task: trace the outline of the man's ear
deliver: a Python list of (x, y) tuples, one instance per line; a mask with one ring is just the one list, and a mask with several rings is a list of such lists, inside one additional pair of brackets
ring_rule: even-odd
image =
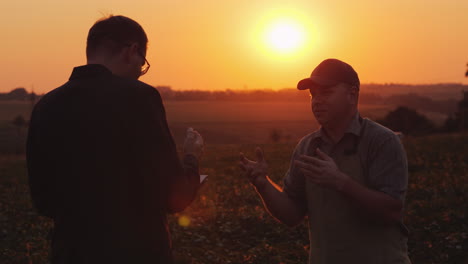
[(124, 48), (122, 52), (123, 52), (123, 58), (125, 63), (127, 64), (131, 63), (131, 59), (133, 55), (134, 56), (135, 53), (138, 53), (138, 48), (139, 48), (137, 43), (132, 43), (132, 44)]
[(359, 97), (359, 92), (358, 88), (354, 85), (350, 87), (348, 95), (349, 95), (350, 102), (354, 104), (355, 102), (357, 105), (358, 95)]

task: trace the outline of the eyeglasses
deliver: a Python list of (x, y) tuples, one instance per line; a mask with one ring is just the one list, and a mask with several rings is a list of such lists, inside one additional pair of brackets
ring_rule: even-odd
[(141, 76), (147, 73), (151, 65), (150, 64), (147, 60), (146, 58), (140, 50), (138, 48), (138, 52), (140, 56), (144, 59), (144, 63), (141, 68), (140, 76)]
[[(140, 49), (138, 49), (138, 53), (144, 60), (144, 62), (141, 68), (140, 75), (141, 76), (147, 73), (151, 65), (150, 64), (147, 60), (143, 53)], [(122, 44), (126, 47), (130, 47), (132, 45), (130, 44)]]

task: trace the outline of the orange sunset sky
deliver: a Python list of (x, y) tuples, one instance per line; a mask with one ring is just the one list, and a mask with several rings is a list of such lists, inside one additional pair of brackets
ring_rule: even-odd
[(358, 1), (338, 0), (290, 0), (286, 1), (248, 0), (132, 0), (66, 0), (25, 0), (21, 1), (0, 1), (0, 46), (0, 92), (6, 92), (18, 87), (33, 88), (38, 93), (44, 93), (66, 82), (74, 66), (85, 64), (85, 43), (88, 30), (96, 20), (107, 14), (130, 16), (144, 27), (149, 38), (149, 48), (147, 58), (152, 65), (150, 71), (140, 79), (152, 85), (168, 85), (175, 89), (201, 89), (205, 90), (283, 88), (295, 87), (297, 81), (309, 75), (313, 68), (323, 59), (331, 57), (339, 58), (353, 65), (358, 72), (362, 83), (409, 83), (413, 84), (449, 82), (468, 83), (464, 75), (468, 58), (468, 0), (362, 0)]

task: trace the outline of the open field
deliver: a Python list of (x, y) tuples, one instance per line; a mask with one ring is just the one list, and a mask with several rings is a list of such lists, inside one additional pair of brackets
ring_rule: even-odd
[[(164, 103), (168, 120), (169, 123), (193, 122), (202, 123), (225, 122), (235, 122), (278, 121), (305, 121), (310, 122), (314, 120), (310, 109), (310, 102), (306, 100), (302, 102), (297, 101), (289, 102), (276, 101), (272, 102), (248, 102), (226, 101), (165, 101)], [(0, 101), (0, 122), (7, 122), (13, 120), (16, 116), (21, 115), (26, 119), (29, 119), (29, 114), (32, 108), (30, 102), (18, 101)], [(373, 105), (360, 105), (361, 110), (365, 116), (376, 117), (380, 117), (392, 109), (387, 106)]]
[[(273, 143), (272, 132), (279, 136), (277, 142), (294, 142), (318, 128), (317, 124), (311, 112), (310, 101), (301, 102), (296, 101), (290, 102), (263, 102), (211, 101), (166, 101), (165, 105), (168, 122), (176, 142), (182, 144), (187, 127), (193, 127), (201, 133), (208, 144), (236, 144), (259, 143)], [(22, 115), (25, 119), (29, 119), (30, 104), (23, 102), (10, 102), (0, 101), (0, 140), (0, 153), (20, 153), (24, 144), (27, 128), (16, 129), (10, 122), (17, 116)], [(374, 120), (384, 117), (393, 107), (385, 105), (360, 105), (361, 114)], [(439, 124), (445, 120), (445, 116), (435, 113), (422, 113)]]
[[(168, 123), (177, 142), (182, 143), (187, 127), (193, 127), (200, 131), (207, 143), (216, 144), (263, 143), (272, 142), (271, 135), (274, 130), (280, 135), (279, 141), (286, 142), (295, 142), (318, 127), (310, 108), (310, 101), (300, 102), (247, 102), (205, 101), (166, 101), (165, 105)], [(0, 153), (17, 153), (25, 141), (27, 127), (23, 127), (19, 131), (10, 123), (16, 116), (22, 115), (25, 119), (29, 119), (30, 103), (15, 101), (0, 101)], [(392, 109), (387, 106), (373, 105), (361, 105), (361, 114), (374, 119), (381, 118)]]
[[(165, 103), (169, 124), (176, 140), (180, 144), (183, 140), (186, 128), (191, 126), (200, 131), (207, 142), (205, 155), (202, 161), (202, 173), (209, 175), (209, 181), (200, 189), (199, 196), (189, 208), (182, 213), (169, 218), (173, 235), (174, 253), (180, 263), (210, 264), (231, 263), (307, 263), (308, 231), (305, 223), (292, 229), (280, 224), (265, 212), (259, 198), (237, 168), (238, 152), (242, 151), (252, 158), (255, 146), (260, 145), (264, 147), (272, 179), (281, 185), (282, 178), (289, 165), (289, 158), (298, 139), (316, 129), (317, 125), (311, 114), (309, 102), (237, 102), (169, 101)], [(410, 175), (405, 221), (411, 232), (409, 240), (410, 257), (414, 263), (467, 263), (468, 259), (468, 167), (467, 162), (468, 134), (460, 135), (437, 135), (418, 138), (405, 137), (404, 142), (408, 155)], [(4, 104), (0, 102), (0, 174), (0, 264), (19, 263), (47, 264), (48, 247), (47, 234), (52, 224), (50, 220), (37, 215), (31, 205), (27, 183), (27, 176), (23, 151), (27, 128), (18, 129), (11, 124), (11, 120), (20, 113), (27, 119), (30, 105), (26, 103), (14, 103)], [(361, 111), (362, 115), (376, 119), (381, 118), (392, 109), (387, 106), (363, 105)], [(187, 228), (177, 225), (180, 216), (188, 217), (191, 222)], [(277, 143), (273, 143), (271, 135), (273, 130), (281, 135)]]
[[(307, 263), (308, 231), (305, 222), (293, 229), (279, 223), (266, 213), (257, 195), (237, 167), (238, 152), (242, 151), (252, 158), (255, 144), (217, 144), (206, 146), (206, 152), (201, 166), (202, 172), (209, 175), (209, 181), (200, 189), (198, 197), (191, 206), (182, 213), (169, 217), (173, 237), (174, 253), (180, 263), (208, 264), (231, 263)], [(466, 206), (468, 202), (468, 165), (466, 160), (468, 147), (468, 134), (463, 135), (441, 135), (418, 138), (405, 138), (404, 143), (408, 154), (410, 175), (406, 207), (405, 223), (410, 228), (409, 246), (410, 256), (414, 264), (468, 263), (468, 210)], [(1, 155), (0, 160), (0, 264), (29, 263), (39, 264), (46, 263), (48, 243), (46, 239), (51, 223), (48, 219), (38, 216), (32, 208), (29, 196), (24, 156), (20, 155)], [(282, 185), (282, 178), (289, 164), (289, 159), (294, 146), (293, 142), (279, 144), (262, 144), (270, 167), (270, 174), (273, 180)], [(191, 225), (184, 227), (177, 224), (180, 216), (188, 217)]]

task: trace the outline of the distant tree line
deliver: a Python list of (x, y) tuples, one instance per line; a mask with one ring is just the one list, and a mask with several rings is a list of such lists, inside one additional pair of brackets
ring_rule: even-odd
[(256, 90), (232, 90), (228, 89), (223, 91), (190, 90), (176, 91), (167, 86), (157, 86), (156, 88), (160, 93), (164, 100), (177, 100), (182, 101), (191, 100), (224, 101), (278, 101), (303, 100), (309, 97), (309, 94), (293, 89), (271, 90), (272, 89)]
[[(385, 97), (372, 93), (364, 93), (360, 95), (360, 102), (364, 104), (380, 104), (399, 105), (395, 110), (391, 111), (384, 117), (377, 121), (396, 132), (400, 132), (404, 135), (419, 136), (442, 132), (444, 133), (468, 131), (468, 92), (463, 92), (463, 97), (460, 101), (452, 100), (436, 100), (423, 96), (415, 94), (402, 94)], [(228, 90), (224, 91), (175, 91), (168, 87), (156, 87), (159, 91), (165, 100), (196, 100), (229, 101), (286, 101), (309, 100), (310, 96), (309, 93), (292, 89), (286, 89), (277, 91), (269, 90), (237, 91)], [(10, 92), (0, 94), (0, 100), (10, 100), (29, 101), (33, 104), (40, 97), (34, 93), (29, 93), (23, 88), (16, 88)], [(21, 137), (28, 122), (22, 115), (17, 115), (10, 123), (16, 128), (17, 140), (17, 153), (22, 149)], [(448, 115), (448, 117), (443, 125), (438, 127), (433, 122), (417, 111), (423, 111), (440, 112)], [(281, 130), (273, 129), (269, 136), (271, 141), (275, 143), (290, 139), (290, 135), (284, 135)]]
[(448, 117), (442, 127), (438, 127), (431, 121), (423, 115), (419, 114), (416, 110), (403, 106), (401, 106), (390, 112), (382, 119), (377, 121), (380, 123), (388, 127), (394, 131), (404, 133), (402, 134), (417, 136), (441, 132), (445, 133), (450, 132), (462, 132), (468, 130), (468, 92), (463, 92), (463, 99), (458, 102), (455, 106), (456, 109), (454, 113)]
[(28, 101), (34, 99), (34, 100), (38, 98), (38, 94), (37, 96), (33, 91), (32, 93), (28, 93), (26, 89), (21, 87), (20, 88), (16, 88), (11, 91), (7, 93), (0, 93), (0, 100), (9, 100)]
[[(168, 86), (158, 86), (156, 88), (160, 93), (164, 100), (188, 101), (193, 100), (220, 101), (302, 101), (309, 100), (310, 96), (308, 92), (300, 91), (296, 89), (268, 90), (235, 90), (213, 91), (191, 90), (177, 91), (173, 90)], [(378, 93), (377, 85), (363, 85), (359, 100), (360, 104), (389, 105), (402, 105), (423, 111), (429, 111), (449, 115), (454, 114), (456, 110), (457, 100), (453, 99), (436, 99), (413, 92), (398, 94), (384, 93), (385, 95)], [(420, 86), (420, 91), (423, 92), (425, 87), (437, 92), (440, 87), (446, 87), (443, 85), (434, 85), (429, 87), (425, 86)], [(463, 86), (450, 86), (452, 90), (458, 88), (457, 94), (461, 91)], [(388, 91), (389, 87), (395, 87), (390, 85), (380, 85), (382, 89)], [(403, 88), (399, 86), (395, 89), (401, 92)], [(411, 86), (416, 90), (415, 86)]]
[(437, 131), (435, 124), (426, 117), (420, 114), (415, 110), (404, 106), (400, 106), (395, 109), (387, 114), (383, 119), (377, 120), (377, 122), (387, 127), (396, 132), (399, 132), (405, 135), (419, 136), (426, 135), (433, 133)]
[[(468, 90), (468, 86), (457, 84), (413, 85), (394, 84), (362, 84), (359, 100), (361, 104), (367, 105), (371, 104), (376, 105), (399, 105), (420, 111), (427, 111), (439, 113), (455, 117), (458, 101), (452, 97), (447, 97), (448, 94), (460, 93), (463, 89)], [(203, 100), (204, 101), (306, 101), (310, 99), (309, 93), (295, 89), (267, 90), (232, 90), (228, 89), (223, 91), (185, 90), (181, 91), (177, 90), (173, 90), (170, 86), (157, 86), (156, 88), (160, 93), (164, 100), (187, 101)], [(41, 97), (33, 92), (29, 94), (25, 88), (17, 88), (7, 93), (0, 93), (0, 100), (15, 100), (35, 102)], [(437, 94), (440, 94), (442, 99), (438, 99)], [(445, 90), (446, 94), (441, 94)], [(392, 95), (391, 91), (395, 91)]]
[[(457, 108), (457, 100), (453, 97), (447, 97), (447, 94), (458, 94), (463, 90), (468, 90), (468, 86), (457, 84), (419, 85), (421, 86), (397, 84), (363, 84), (361, 88), (360, 99), (360, 104), (397, 105), (402, 105), (423, 111), (427, 111), (436, 112), (448, 115), (453, 115)], [(300, 91), (293, 89), (270, 90), (266, 89), (260, 90), (231, 90), (229, 89), (221, 91), (187, 90), (180, 91), (171, 89), (171, 86), (157, 86), (156, 88), (160, 93), (164, 100), (188, 101), (193, 100), (220, 101), (300, 101), (309, 100), (310, 96), (308, 92)], [(36, 101), (41, 96), (34, 93), (28, 93), (25, 88), (17, 88), (7, 93), (0, 93), (0, 100)], [(436, 94), (441, 94), (440, 99)]]
[(462, 100), (457, 104), (457, 108), (456, 112), (447, 119), (444, 126), (446, 131), (450, 132), (460, 130), (467, 130), (468, 128), (468, 92), (464, 92), (464, 96)]

